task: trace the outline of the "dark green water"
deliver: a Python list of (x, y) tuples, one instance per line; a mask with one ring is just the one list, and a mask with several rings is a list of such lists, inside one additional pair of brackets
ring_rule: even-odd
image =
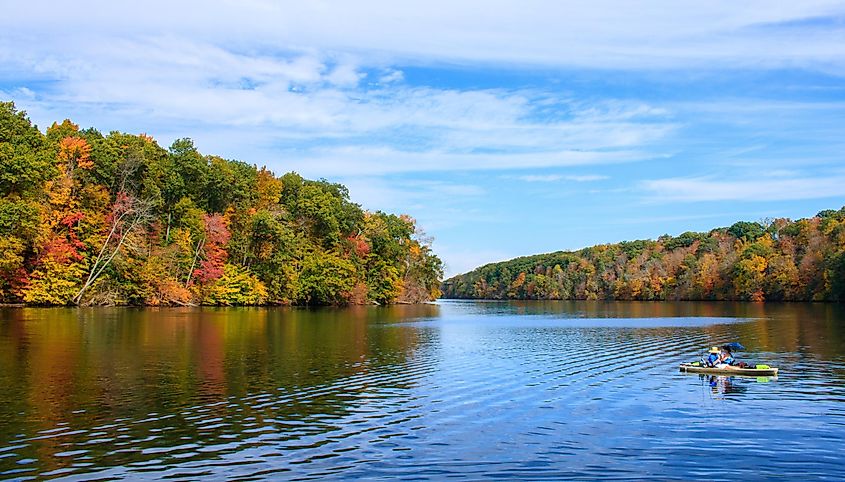
[[(518, 303), (442, 302), (435, 305), (337, 309), (0, 309), (0, 478), (131, 479), (306, 479), (311, 478), (540, 479), (617, 478), (749, 480), (798, 476), (807, 479), (841, 479), (845, 469), (845, 312), (839, 305), (777, 305), (710, 303)], [(749, 350), (741, 357), (781, 367), (778, 379), (714, 378), (678, 373), (677, 363), (697, 358), (703, 348), (722, 341), (741, 341)]]

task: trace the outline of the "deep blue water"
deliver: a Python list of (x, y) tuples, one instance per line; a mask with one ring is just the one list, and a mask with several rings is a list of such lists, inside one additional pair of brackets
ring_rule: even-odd
[[(334, 309), (0, 309), (0, 478), (131, 479), (344, 479), (348, 478), (457, 479), (556, 479), (751, 480), (792, 477), (841, 480), (845, 470), (845, 311), (838, 305), (806, 304), (539, 302), (519, 303), (441, 301), (436, 305)], [(709, 345), (738, 340), (749, 349), (739, 357), (780, 367), (779, 378), (711, 377), (679, 373), (677, 364), (697, 358)]]

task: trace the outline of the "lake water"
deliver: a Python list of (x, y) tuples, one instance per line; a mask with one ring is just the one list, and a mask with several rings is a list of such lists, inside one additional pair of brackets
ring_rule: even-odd
[[(251, 480), (262, 479), (385, 478), (450, 479), (678, 479), (747, 480), (787, 477), (839, 480), (845, 475), (845, 310), (839, 305), (793, 304), (527, 302), (441, 302), (433, 305), (334, 309), (0, 309), (0, 479), (65, 478), (69, 480), (195, 478)], [(740, 358), (781, 367), (779, 378), (716, 378), (678, 373), (677, 364), (697, 358), (707, 346), (738, 340), (748, 349)]]

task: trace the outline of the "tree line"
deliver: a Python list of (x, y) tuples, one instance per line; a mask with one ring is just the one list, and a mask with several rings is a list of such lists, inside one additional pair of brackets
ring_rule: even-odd
[(278, 177), (266, 168), (200, 153), (190, 139), (178, 139), (166, 150), (149, 136), (112, 132), (106, 135), (92, 128), (81, 129), (69, 120), (54, 124), (43, 133), (12, 103), (0, 103), (0, 302), (42, 305), (207, 305), (417, 303), (438, 297), (443, 264), (431, 250), (431, 242), (409, 216), (367, 211), (351, 201), (345, 186), (323, 180), (308, 180), (292, 172)]
[(642, 240), (594, 246), (576, 251), (564, 251), (517, 258), (509, 261), (489, 264), (445, 281), (442, 286), (445, 298), (573, 300), (709, 300), (786, 301), (845, 301), (845, 207), (839, 210), (825, 210), (813, 217), (794, 221), (782, 218), (757, 222), (738, 222), (728, 228), (717, 228), (705, 233), (687, 232), (676, 237), (665, 235), (655, 240)]

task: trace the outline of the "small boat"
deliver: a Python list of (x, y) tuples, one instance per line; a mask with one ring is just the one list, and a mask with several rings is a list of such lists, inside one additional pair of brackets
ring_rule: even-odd
[(750, 366), (745, 368), (721, 368), (707, 367), (698, 362), (692, 363), (682, 363), (680, 366), (680, 372), (707, 374), (711, 374), (727, 376), (751, 376), (755, 377), (766, 376), (777, 376), (778, 372), (778, 368), (765, 365)]

